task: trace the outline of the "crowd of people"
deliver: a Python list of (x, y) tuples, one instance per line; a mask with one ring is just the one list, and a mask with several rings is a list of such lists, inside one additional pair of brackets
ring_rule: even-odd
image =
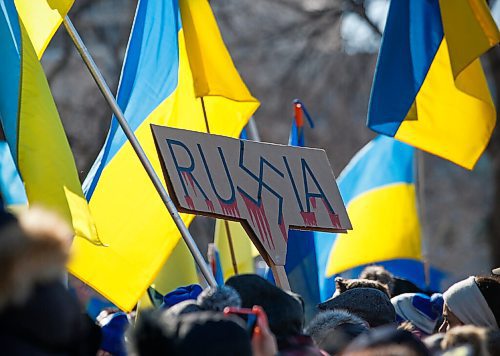
[(252, 355), (260, 356), (283, 355), (394, 355), (424, 356), (429, 355), (467, 355), (490, 356), (500, 355), (500, 277), (494, 272), (487, 276), (472, 276), (456, 283), (441, 294), (422, 291), (409, 281), (396, 277), (380, 266), (368, 266), (357, 279), (336, 278), (336, 293), (329, 299), (317, 305), (317, 314), (309, 321), (305, 321), (304, 302), (300, 295), (280, 289), (258, 275), (246, 274), (233, 276), (222, 286), (204, 289), (198, 285), (181, 287), (163, 296), (163, 303), (158, 308), (125, 313), (114, 308), (104, 308), (94, 321), (79, 302), (80, 292), (68, 287), (66, 264), (71, 252), (72, 231), (52, 213), (39, 209), (30, 209), (17, 217), (3, 212), (0, 219), (0, 354), (11, 355)]

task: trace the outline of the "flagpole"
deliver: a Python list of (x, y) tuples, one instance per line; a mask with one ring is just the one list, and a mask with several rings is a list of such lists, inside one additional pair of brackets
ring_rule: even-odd
[(112, 110), (120, 125), (143, 166), (156, 189), (188, 247), (200, 270), (209, 285), (213, 287), (218, 285), (216, 281), (190, 233), (173, 202), (164, 187), (132, 130), (128, 124), (121, 109), (117, 103), (110, 89), (101, 73), (70, 19), (69, 16), (65, 16), (63, 23), (76, 48), (87, 67), (108, 104)]
[[(234, 249), (233, 241), (228, 221), (224, 219), (224, 227), (225, 229), (228, 242), (232, 264), (235, 275), (239, 275), (238, 271), (236, 257)], [(211, 134), (209, 124), (208, 117), (204, 100), (204, 96), (200, 97), (205, 123), (207, 133)]]
[(424, 153), (419, 149), (415, 148), (416, 152), (417, 183), (418, 197), (418, 204), (417, 202), (419, 216), (420, 220), (421, 230), (421, 237), (422, 255), (424, 267), (424, 278), (427, 289), (431, 288), (430, 287), (430, 272), (429, 249), (426, 231), (424, 224), (425, 202), (425, 178)]
[(247, 134), (249, 139), (253, 141), (260, 142), (260, 137), (257, 126), (256, 125), (254, 117), (252, 116), (249, 120), (247, 124)]

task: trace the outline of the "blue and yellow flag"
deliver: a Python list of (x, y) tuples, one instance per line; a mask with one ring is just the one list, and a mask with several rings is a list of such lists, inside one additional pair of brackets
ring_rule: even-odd
[(235, 275), (231, 255), (228, 239), (228, 229), (231, 236), (238, 272), (239, 274), (248, 273), (255, 273), (254, 258), (259, 255), (257, 250), (240, 222), (230, 221), (225, 221), (221, 219), (217, 219), (215, 229), (214, 238), (214, 242), (219, 253), (220, 259), (221, 269), (223, 273), (223, 279), (226, 280), (231, 276)]
[[(318, 267), (316, 255), (315, 236), (315, 232), (309, 231), (289, 230), (285, 268), (289, 281), (291, 289), (295, 292), (300, 294), (304, 300), (306, 318), (310, 319), (317, 313), (316, 306), (320, 301), (320, 295), (318, 275)], [(312, 128), (313, 126), (312, 120), (307, 110), (302, 102), (294, 100), (294, 115), (288, 144), (292, 146), (305, 147), (304, 124), (304, 115)], [(269, 273), (269, 277), (273, 276)]]
[[(204, 97), (211, 133), (237, 137), (259, 104), (252, 96), (241, 79), (224, 45), (213, 14), (207, 0), (140, 0), (138, 5), (122, 71), (117, 100), (143, 148), (159, 176), (163, 176), (149, 124), (156, 124), (199, 131), (206, 131), (200, 96)], [(154, 279), (159, 270), (179, 241), (180, 235), (168, 212), (114, 117), (107, 139), (84, 184), (84, 189), (100, 234), (107, 247), (98, 247), (82, 241), (77, 244), (70, 268), (72, 273), (124, 310), (130, 310)], [(192, 216), (183, 215), (184, 222), (190, 223)], [(192, 258), (187, 263), (192, 264)]]
[(100, 244), (95, 227), (92, 221), (87, 203), (84, 197), (73, 157), (54, 101), (46, 78), (39, 60), (52, 36), (62, 21), (62, 18), (70, 8), (73, 2), (69, 0), (48, 1), (44, 0), (0, 0), (0, 56), (2, 63), (0, 70), (0, 118), (12, 156), (24, 183), (29, 204), (38, 204), (54, 210), (73, 225), (77, 239), (82, 239), (91, 244)]
[(27, 206), (27, 199), (24, 187), (12, 157), (8, 144), (4, 141), (0, 141), (0, 191), (4, 205), (8, 208), (15, 210), (25, 206)]
[(481, 64), (478, 57), (499, 42), (500, 37), (497, 25), (492, 18), (485, 0), (406, 0), (391, 2), (373, 83), (368, 115), (368, 126), (376, 132), (392, 137), (451, 161), (468, 169), (472, 169), (486, 147), (496, 122), (496, 113)]
[(346, 234), (338, 234), (334, 240), (330, 239), (332, 246), (326, 270), (327, 277), (337, 274), (361, 265), (395, 259), (408, 259), (421, 260), (421, 241), (415, 187), (415, 173), (414, 148), (391, 138), (379, 136), (365, 146), (351, 161), (339, 177), (338, 184), (354, 229)]

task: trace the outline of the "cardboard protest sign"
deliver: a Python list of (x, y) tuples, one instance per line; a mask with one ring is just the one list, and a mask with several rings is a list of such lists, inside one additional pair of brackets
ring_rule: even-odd
[(241, 222), (261, 254), (268, 257), (275, 264), (282, 267), (285, 263), (288, 234), (288, 228), (343, 232), (352, 228), (337, 186), (325, 150), (280, 145), (242, 140), (196, 132), (152, 125), (152, 129), (170, 194), (179, 210), (185, 212), (208, 215)]

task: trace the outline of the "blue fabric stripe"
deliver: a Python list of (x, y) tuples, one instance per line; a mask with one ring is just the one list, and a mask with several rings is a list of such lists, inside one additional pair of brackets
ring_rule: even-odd
[(320, 232), (316, 232), (314, 237), (316, 252), (317, 266), (319, 286), (319, 297), (321, 302), (326, 300), (330, 298), (333, 294), (335, 290), (334, 280), (334, 276), (329, 278), (325, 274), (327, 265), (331, 250), (335, 241), (337, 234), (332, 233)]
[(374, 78), (368, 112), (368, 126), (375, 131), (390, 136), (394, 136), (407, 115), (423, 83), (443, 38), (443, 30), (438, 0), (409, 0), (399, 1), (395, 0), (391, 2)]
[[(430, 271), (430, 285), (427, 287), (425, 282), (424, 265), (421, 261), (409, 259), (393, 259), (395, 260), (381, 261), (374, 264), (381, 265), (395, 276), (401, 278), (411, 281), (422, 290), (443, 291), (445, 286), (442, 284), (448, 276), (444, 271), (431, 266)], [(362, 265), (343, 273), (342, 276), (346, 278), (358, 278), (363, 269), (369, 265)]]
[(365, 192), (388, 185), (398, 183), (415, 183), (415, 169), (414, 164), (401, 164), (401, 162), (413, 162), (414, 148), (404, 143), (385, 136), (378, 136), (357, 153), (339, 177), (338, 180), (339, 189), (346, 205), (350, 203), (352, 199)]
[[(131, 128), (135, 131), (159, 105), (173, 93), (178, 83), (179, 61), (179, 52), (178, 33), (181, 28), (180, 13), (177, 0), (158, 1), (154, 0), (140, 0), (138, 6), (121, 76), (117, 99), (119, 105), (123, 111)], [(127, 140), (115, 117), (113, 117), (106, 142), (84, 183), (84, 191), (88, 200), (90, 200), (101, 173), (106, 166), (123, 146)]]
[(25, 190), (14, 162), (7, 142), (1, 140), (0, 145), (0, 190), (3, 201), (6, 206), (15, 205), (23, 205), (27, 204), (27, 199)]
[(0, 0), (0, 56), (1, 60), (0, 71), (0, 118), (5, 135), (12, 151), (12, 155), (17, 162), (17, 138), (19, 97), (20, 85), (20, 55), (21, 37), (18, 17), (13, 0)]

